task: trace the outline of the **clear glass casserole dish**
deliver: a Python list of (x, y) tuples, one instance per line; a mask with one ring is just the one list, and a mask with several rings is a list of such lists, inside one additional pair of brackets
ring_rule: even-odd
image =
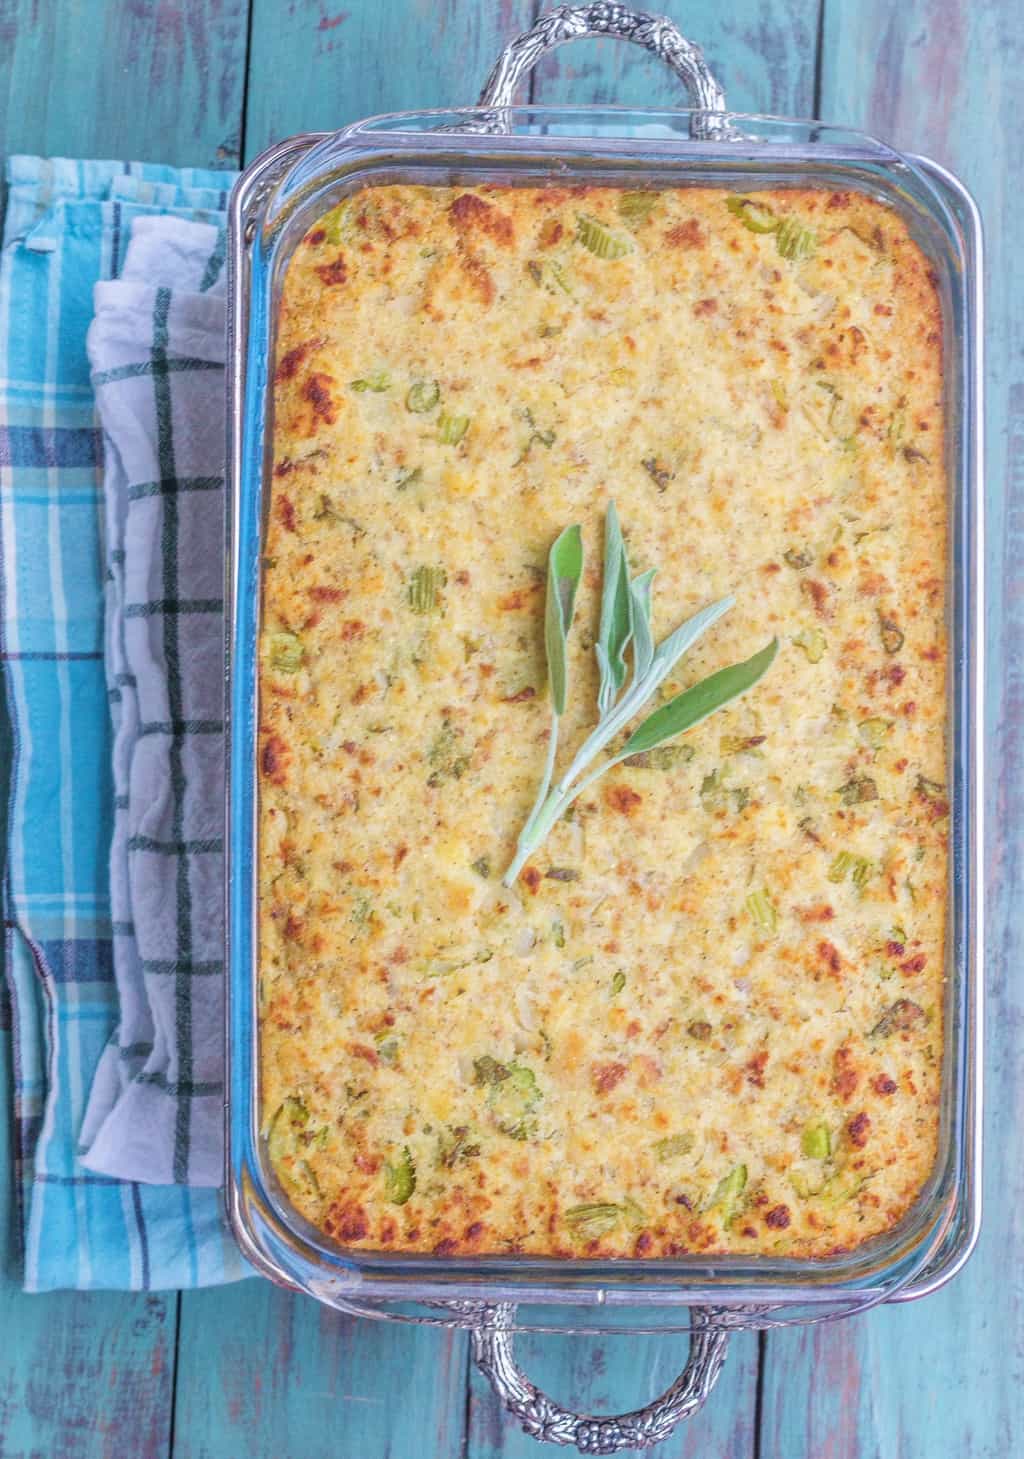
[[(260, 1272), (350, 1313), (473, 1328), (475, 1356), (509, 1407), (536, 1436), (596, 1453), (656, 1442), (703, 1401), (722, 1363), (729, 1330), (827, 1319), (927, 1293), (954, 1275), (974, 1247), (979, 1224), (982, 895), (978, 880), (982, 808), (981, 639), (977, 627), (982, 601), (980, 294), (980, 222), (963, 185), (927, 159), (899, 154), (867, 136), (813, 122), (732, 115), (698, 52), (665, 21), (598, 4), (552, 12), (505, 51), (472, 111), (403, 113), (362, 122), (333, 135), (295, 137), (256, 159), (234, 190), (230, 218), (228, 610), (227, 645), (229, 746), (228, 807), (229, 1072), (227, 1202), (232, 1227), (244, 1252)], [(297, 1215), (273, 1174), (260, 1132), (257, 997), (257, 645), (260, 625), (262, 544), (269, 488), (275, 317), (287, 260), (313, 220), (354, 190), (376, 182), (539, 184), (558, 180), (647, 188), (701, 184), (732, 188), (815, 187), (862, 191), (898, 211), (935, 269), (942, 304), (949, 545), (947, 568), (948, 692), (948, 781), (951, 806), (943, 1068), (938, 1159), (921, 1197), (899, 1226), (839, 1257), (818, 1259), (692, 1256), (657, 1261), (425, 1256), (345, 1251)], [(535, 1390), (513, 1364), (510, 1339), (515, 1330), (692, 1332), (687, 1372), (648, 1409), (601, 1422), (563, 1413)], [(547, 48), (587, 34), (611, 34), (644, 45), (675, 67), (694, 106), (674, 111), (510, 106), (515, 84)]]

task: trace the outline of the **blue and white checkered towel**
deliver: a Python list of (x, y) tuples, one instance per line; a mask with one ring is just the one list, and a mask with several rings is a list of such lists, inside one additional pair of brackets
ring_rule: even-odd
[(111, 857), (113, 953), (120, 1011), (119, 1029), (100, 1060), (80, 1137), (85, 1165), (98, 1173), (146, 1182), (218, 1186), (223, 1174), (223, 685), (224, 229), (177, 216), (138, 217), (119, 279), (98, 284), (87, 346), (104, 438), (107, 589), (106, 663), (114, 722), (114, 825)]
[[(121, 273), (134, 219), (162, 213), (220, 226), (230, 176), (155, 166), (15, 157), (8, 160), (9, 197), (0, 265), (0, 627), (15, 754), (5, 888), (6, 970), (13, 1025), (16, 1141), (26, 1288), (182, 1288), (236, 1279), (246, 1271), (223, 1224), (215, 1189), (127, 1182), (86, 1168), (77, 1153), (93, 1077), (117, 1035), (119, 1012), (112, 943), (109, 861), (113, 826), (112, 735), (104, 663), (104, 597), (101, 544), (100, 441), (85, 343), (93, 306), (93, 285)], [(172, 1175), (195, 1175), (187, 1160)]]

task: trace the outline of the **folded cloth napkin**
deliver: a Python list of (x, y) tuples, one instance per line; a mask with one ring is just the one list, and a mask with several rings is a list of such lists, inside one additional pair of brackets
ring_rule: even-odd
[[(24, 1285), (29, 1291), (67, 1287), (156, 1289), (214, 1284), (246, 1274), (223, 1220), (216, 1190), (121, 1181), (87, 1168), (77, 1154), (90, 1083), (120, 1025), (111, 926), (109, 862), (113, 824), (112, 737), (104, 663), (104, 605), (98, 477), (102, 450), (85, 347), (94, 283), (120, 275), (134, 221), (158, 213), (220, 226), (231, 176), (150, 165), (12, 157), (7, 164), (9, 191), (0, 268), (0, 632), (14, 755), (5, 882), (5, 967), (12, 1029), (16, 1180), (23, 1241)], [(220, 410), (218, 376), (208, 372), (211, 401)]]
[(108, 690), (114, 707), (114, 826), (110, 861), (114, 967), (120, 1011), (119, 1029), (100, 1060), (80, 1138), (85, 1166), (98, 1173), (138, 1181), (219, 1186), (223, 1161), (223, 684), (224, 232), (207, 224), (166, 216), (136, 218), (120, 278), (95, 287), (95, 316), (86, 341), (104, 440), (107, 583), (106, 652)]

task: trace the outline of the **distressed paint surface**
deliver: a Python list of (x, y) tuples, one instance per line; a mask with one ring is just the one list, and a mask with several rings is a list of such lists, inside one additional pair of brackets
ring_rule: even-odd
[(77, 157), (122, 157), (204, 167), (237, 166), (244, 89), (248, 0), (46, 0), (0, 0), (0, 149)]
[(306, 130), (333, 130), (356, 120), (395, 110), (472, 104), (492, 63), (505, 40), (530, 25), (534, 11), (533, 0), (327, 0), (254, 0), (245, 149), (249, 161), (273, 142)]
[[(782, 115), (811, 115), (820, 0), (742, 0), (726, 6), (711, 0), (664, 0), (659, 5), (637, 5), (671, 17), (685, 36), (699, 44), (717, 80), (725, 89), (727, 103), (733, 110)], [(559, 47), (537, 67), (533, 99), (554, 104), (595, 101), (648, 106), (685, 106), (682, 84), (669, 68), (637, 46), (599, 39)]]
[[(465, 1339), (391, 1324), (356, 1323), (262, 1283), (180, 1298), (84, 1294), (21, 1295), (9, 1260), (0, 1284), (0, 1459), (181, 1459), (413, 1459), (516, 1459), (543, 1452), (502, 1417), (482, 1381), (468, 1375)], [(1024, 142), (1013, 125), (1024, 60), (1015, 0), (825, 0), (820, 98), (814, 94), (819, 0), (741, 0), (727, 7), (700, 0), (661, 4), (704, 49), (734, 108), (823, 116), (869, 129), (951, 165), (975, 192), (986, 216), (989, 258), (989, 825), (989, 1150), (999, 1152), (1023, 1115), (1022, 995), (1012, 976), (1021, 959), (1019, 827), (1024, 823), (1024, 688), (1019, 647), (1024, 626), (1024, 263)], [(251, 0), (236, 0), (0, 0), (0, 148), (77, 155), (128, 155), (183, 164), (229, 166), (294, 131), (325, 129), (386, 110), (472, 101), (501, 43), (532, 20), (537, 0)], [(1014, 1270), (1024, 1249), (1024, 1178), (1019, 1161), (990, 1158), (985, 1236), (966, 1273), (935, 1298), (826, 1327), (768, 1336), (760, 1411), (757, 1403), (757, 1339), (734, 1339), (725, 1372), (707, 1409), (657, 1451), (672, 1459), (775, 1459), (996, 1459), (1013, 1454), (1024, 1416), (1024, 1326)], [(528, 1372), (561, 1400), (601, 1412), (635, 1406), (667, 1385), (683, 1361), (686, 1339), (523, 1339), (518, 1350)], [(640, 51), (598, 42), (563, 49), (539, 68), (531, 89), (536, 101), (674, 104), (679, 83)], [(0, 1032), (0, 1255), (9, 1247), (6, 1049)]]
[(311, 1299), (281, 1291), (261, 1280), (234, 1288), (183, 1295), (175, 1421), (174, 1459), (258, 1459), (411, 1459), (414, 1455), (458, 1456), (462, 1451), (466, 1382), (466, 1341), (463, 1336), (404, 1325), (346, 1318)]
[(1021, 839), (1024, 822), (1024, 397), (1024, 140), (1019, 123), (1024, 55), (1018, 6), (997, 0), (911, 0), (895, 8), (884, 0), (859, 0), (857, 6), (826, 0), (821, 116), (862, 126), (951, 167), (972, 191), (981, 208), (987, 236), (987, 477), (988, 545), (987, 623), (989, 792), (985, 882), (988, 918), (985, 1220), (980, 1245), (964, 1272), (944, 1290), (920, 1302), (877, 1310), (859, 1319), (810, 1332), (769, 1336), (764, 1388), (762, 1453), (796, 1459), (883, 1459), (898, 1453), (901, 1459), (1003, 1459), (1020, 1452), (1024, 1402), (1024, 1295), (1018, 1275), (1024, 1250), (1024, 1173), (1018, 1147), (1024, 1112), (1024, 992), (1019, 973), (1024, 947), (1021, 923)]
[[(60, 1293), (30, 1296), (22, 1293), (16, 1280), (11, 1187), (9, 1033), (0, 1030), (0, 1456), (4, 1459), (128, 1459), (165, 1459), (169, 1448), (177, 1302), (176, 1294)], [(128, 1434), (131, 1447), (122, 1447)]]

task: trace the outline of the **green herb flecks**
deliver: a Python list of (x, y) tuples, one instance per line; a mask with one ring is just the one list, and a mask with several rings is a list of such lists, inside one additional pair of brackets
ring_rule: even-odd
[[(502, 882), (511, 887), (524, 865), (571, 803), (609, 769), (634, 756), (657, 750), (754, 686), (774, 661), (779, 645), (775, 638), (750, 659), (712, 674), (667, 702), (641, 722), (618, 752), (586, 773), (591, 763), (627, 725), (654, 694), (694, 641), (734, 604), (729, 596), (693, 615), (655, 647), (651, 630), (653, 569), (632, 579), (615, 505), (611, 502), (606, 516), (604, 570), (600, 625), (595, 650), (599, 668), (598, 722), (555, 787), (550, 789), (557, 747), (558, 722), (566, 703), (566, 640), (583, 563), (582, 545), (578, 526), (566, 529), (553, 546), (549, 571), (545, 637), (553, 708), (552, 728), (540, 792), (518, 840), (516, 852)], [(626, 649), (632, 654), (632, 679), (627, 688)]]

